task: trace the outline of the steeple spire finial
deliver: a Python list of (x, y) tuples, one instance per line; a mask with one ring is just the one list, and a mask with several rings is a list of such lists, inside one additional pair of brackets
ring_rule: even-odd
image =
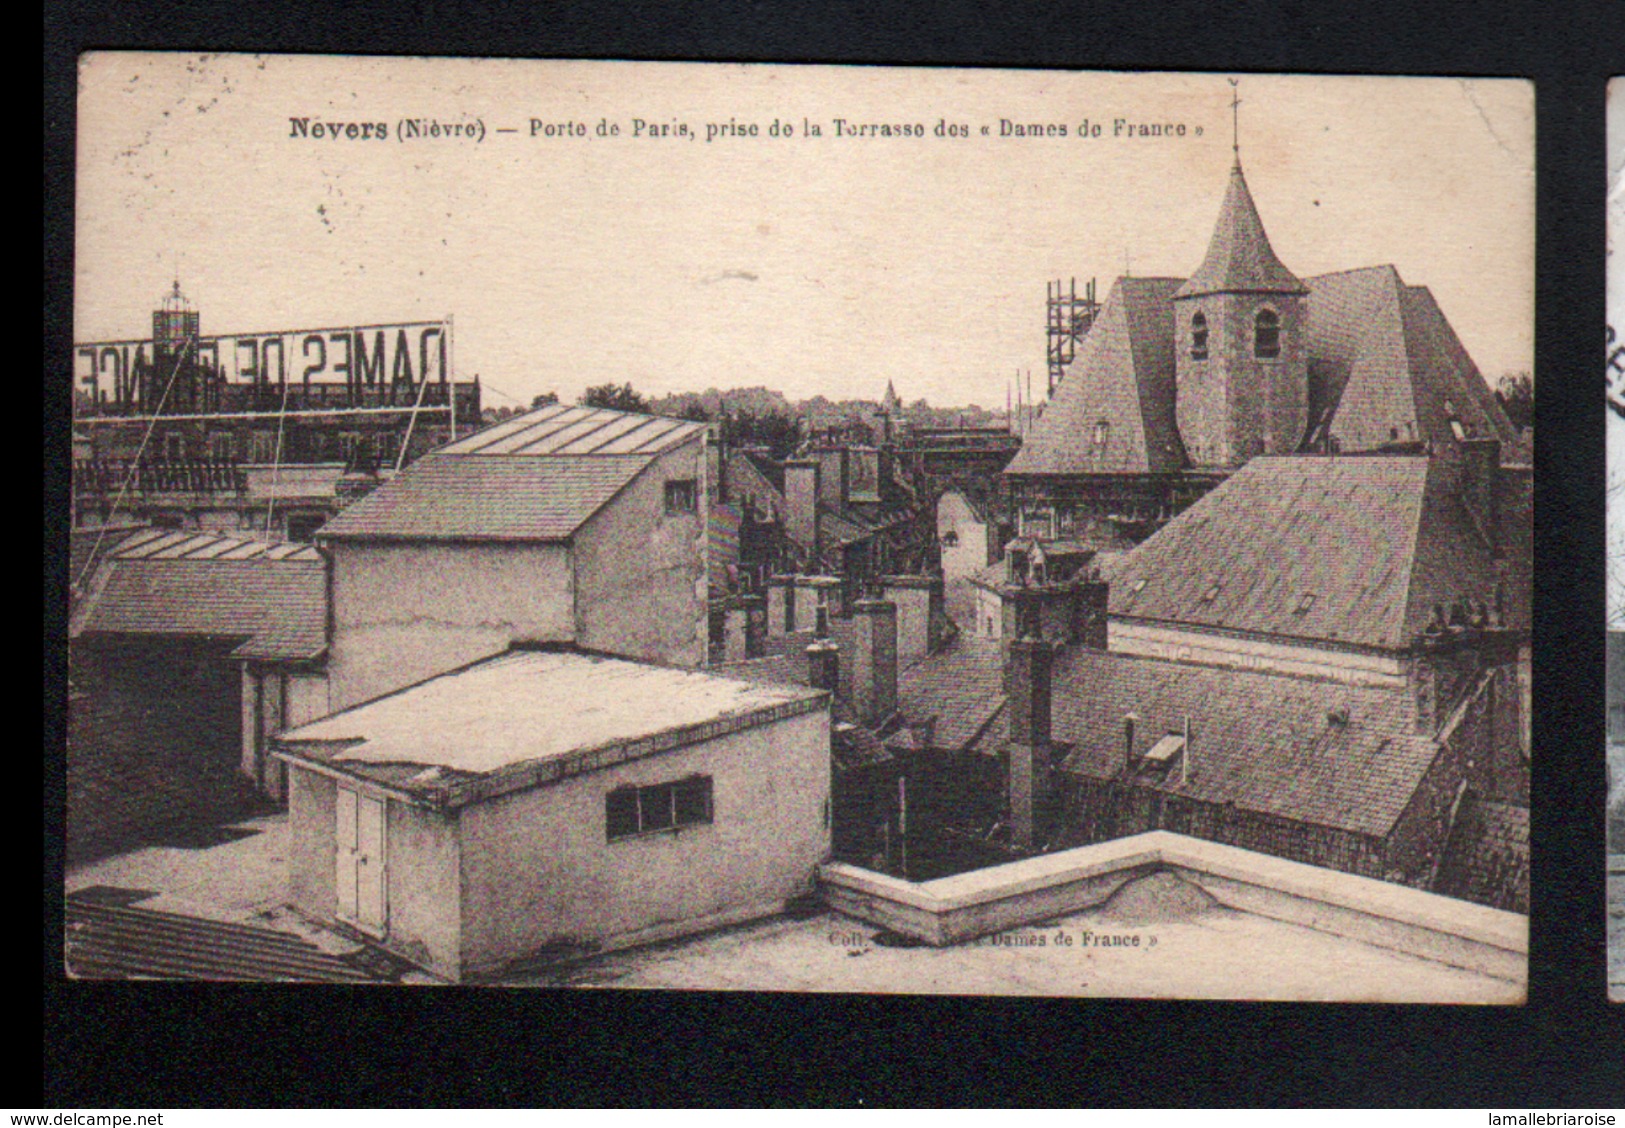
[(1240, 164), (1239, 155), (1239, 106), (1241, 102), (1239, 98), (1239, 81), (1235, 79), (1228, 79), (1232, 89), (1233, 145), (1234, 163), (1238, 168)]

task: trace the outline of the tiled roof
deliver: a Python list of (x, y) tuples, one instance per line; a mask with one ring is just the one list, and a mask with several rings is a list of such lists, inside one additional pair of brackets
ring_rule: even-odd
[(1411, 707), (1404, 691), (1182, 664), (1076, 648), (1058, 653), (1054, 666), (1053, 739), (1074, 746), (1066, 769), (1096, 779), (1119, 779), (1127, 769), (1124, 714), (1136, 713), (1135, 751), (1140, 757), (1161, 738), (1190, 726), (1190, 775), (1183, 781), (1179, 765), (1160, 770), (1141, 765), (1131, 777), (1136, 784), (1210, 803), (1377, 836), (1386, 835), (1405, 808), (1437, 754), (1432, 740), (1411, 733)]
[(1269, 242), (1238, 161), (1232, 167), (1227, 189), (1205, 258), (1197, 270), (1179, 289), (1175, 296), (1183, 298), (1212, 293), (1304, 293), (1305, 287), (1277, 258)]
[(543, 407), (504, 421), (438, 449), (440, 455), (655, 455), (704, 433), (705, 423), (589, 407), (557, 405)]
[(1179, 280), (1158, 278), (1118, 278), (1054, 397), (1033, 427), (1006, 472), (1013, 475), (1165, 472), (1180, 469), (1187, 460), (1174, 417), (1174, 322), (1171, 298)]
[(969, 747), (997, 719), (1005, 705), (1002, 652), (1000, 642), (961, 634), (948, 647), (926, 656), (900, 674), (898, 688), (899, 711), (910, 725), (922, 725), (934, 719), (932, 742), (934, 748), (957, 751)]
[(319, 531), (321, 539), (468, 539), (514, 541), (555, 541), (567, 539), (653, 461), (652, 456), (592, 456), (574, 455), (493, 457), (434, 454), (419, 459), (391, 481), (342, 511)]
[[(1435, 603), (1471, 597), (1493, 605), (1496, 582), (1504, 575), (1446, 484), (1438, 460), (1419, 456), (1368, 456), (1348, 457), (1293, 456), (1257, 458), (1114, 565), (1109, 608), (1113, 616), (1357, 645), (1394, 648), (1406, 646), (1428, 623)], [(1527, 597), (1508, 590), (1510, 625), (1524, 626)]]
[(308, 545), (253, 542), (227, 536), (157, 531), (161, 535), (129, 537), (99, 570), (72, 623), (72, 635), (93, 634), (146, 635), (243, 639), (235, 656), (268, 659), (300, 659), (318, 657), (326, 648), (326, 565), (319, 553)]

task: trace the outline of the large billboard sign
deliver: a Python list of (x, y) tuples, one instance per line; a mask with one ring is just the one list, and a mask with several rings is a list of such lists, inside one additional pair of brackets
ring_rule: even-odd
[[(424, 382), (445, 384), (450, 378), (450, 321), (397, 323), (205, 337), (196, 339), (196, 360), (202, 368), (216, 372), (228, 387), (343, 385), (355, 391), (372, 388), (414, 388)], [(163, 386), (172, 374), (153, 371), (159, 358), (152, 340), (124, 340), (75, 344), (72, 373), (78, 400), (100, 406), (127, 407), (136, 402), (142, 387)], [(166, 346), (165, 365), (176, 362)]]

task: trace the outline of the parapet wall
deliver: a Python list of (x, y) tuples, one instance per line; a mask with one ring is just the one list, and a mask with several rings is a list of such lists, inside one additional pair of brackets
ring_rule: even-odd
[(1520, 984), (1526, 979), (1528, 918), (1430, 893), (1162, 831), (1155, 831), (918, 884), (842, 863), (827, 863), (818, 870), (821, 895), (833, 909), (936, 946), (948, 946), (1016, 927), (1040, 923), (1097, 906), (1134, 878), (1156, 871), (1174, 872), (1230, 908), (1322, 931)]

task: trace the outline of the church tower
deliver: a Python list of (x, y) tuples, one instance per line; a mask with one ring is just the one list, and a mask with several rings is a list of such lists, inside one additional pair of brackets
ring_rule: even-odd
[(1197, 271), (1174, 293), (1176, 368), (1176, 423), (1192, 463), (1196, 467), (1236, 468), (1254, 456), (1295, 452), (1307, 431), (1307, 356), (1308, 314), (1307, 288), (1276, 258), (1248, 189), (1238, 155), (1205, 259)]

